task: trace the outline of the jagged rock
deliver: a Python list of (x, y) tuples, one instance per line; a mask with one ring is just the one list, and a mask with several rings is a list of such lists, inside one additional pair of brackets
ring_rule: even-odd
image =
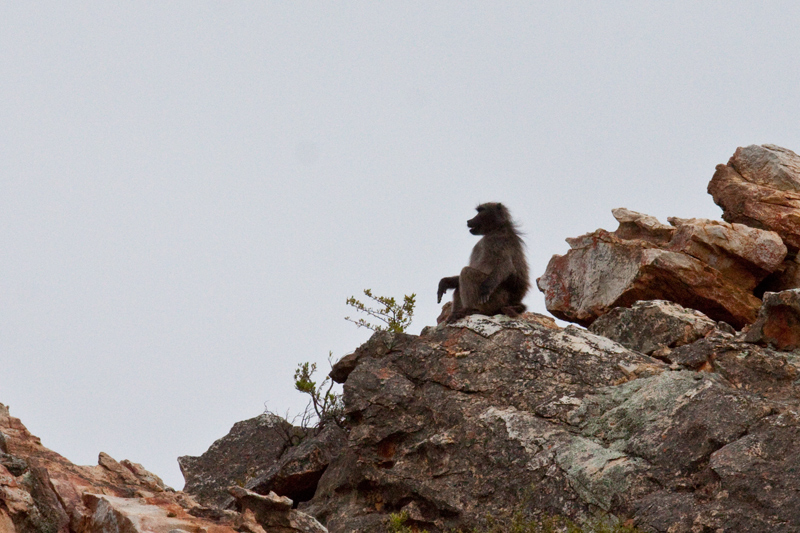
[(705, 336), (717, 327), (716, 323), (698, 311), (687, 309), (675, 303), (663, 300), (638, 301), (630, 308), (615, 308), (592, 323), (589, 329), (594, 333), (611, 339), (630, 349), (650, 355), (659, 348), (673, 348), (691, 343)]
[(716, 166), (716, 172), (708, 186), (708, 192), (723, 210), (723, 219), (777, 232), (791, 251), (796, 253), (800, 247), (800, 156), (787, 149), (768, 144), (763, 146), (754, 145), (738, 148), (727, 164)]
[[(387, 514), (407, 509), (415, 525), (433, 531), (477, 525), (489, 509), (493, 514), (509, 513), (520, 502), (519, 498), (533, 482), (544, 491), (539, 497), (551, 502), (562, 501), (559, 511), (587, 509), (569, 489), (571, 477), (556, 466), (551, 478), (544, 474), (555, 464), (549, 443), (561, 441), (565, 457), (595, 444), (577, 440), (562, 424), (589, 390), (663, 372), (665, 365), (579, 328), (553, 329), (531, 321), (475, 315), (454, 324), (431, 329), (421, 338), (376, 333), (368, 342), (377, 352), (364, 353), (343, 387), (349, 417), (353, 422), (348, 445), (323, 474), (316, 495), (303, 509), (325, 521), (330, 531), (385, 531)], [(575, 481), (590, 468), (588, 462), (574, 471)], [(605, 477), (598, 486), (611, 480)], [(527, 435), (536, 430), (538, 437)]]
[(791, 289), (800, 288), (800, 264), (795, 257), (784, 261), (779, 268), (762, 281), (756, 289), (756, 295), (762, 297), (765, 292), (779, 292)]
[(260, 494), (267, 494), (271, 492), (291, 498), (294, 502), (303, 502), (311, 499), (315, 492), (319, 480), (333, 458), (337, 457), (346, 442), (347, 438), (345, 431), (334, 424), (329, 424), (317, 435), (311, 435), (307, 437), (298, 445), (290, 448), (262, 475), (252, 480), (246, 484), (246, 488)]
[(617, 307), (628, 307), (638, 300), (669, 300), (704, 313), (716, 321), (722, 320), (738, 328), (753, 322), (760, 302), (751, 292), (763, 279), (784, 266), (787, 249), (776, 233), (742, 225), (701, 219), (670, 218), (671, 227), (663, 224), (653, 217), (622, 208), (611, 211), (620, 224), (614, 234), (601, 229), (575, 239), (566, 239), (572, 249), (564, 256), (554, 255), (543, 276), (536, 281), (544, 295), (547, 309), (559, 318), (588, 326), (598, 317)]
[(394, 349), (402, 349), (411, 337), (401, 334), (391, 337), (391, 342), (387, 342), (385, 336), (377, 336), (373, 335), (366, 343), (357, 348), (355, 352), (345, 356), (332, 366), (332, 370), (329, 374), (332, 380), (338, 383), (344, 383), (347, 379), (349, 375), (361, 361), (364, 357), (379, 357), (384, 355)]
[(28, 464), (23, 460), (6, 453), (0, 452), (0, 465), (4, 466), (14, 476), (21, 476), (28, 468)]
[(675, 227), (661, 223), (656, 217), (636, 212), (625, 208), (616, 208), (612, 210), (613, 217), (620, 223), (618, 229), (614, 232), (617, 237), (624, 240), (642, 240), (660, 246), (668, 244), (674, 236), (676, 230)]
[(328, 533), (328, 530), (315, 519), (301, 512), (292, 509), (293, 503), (291, 499), (279, 496), (273, 492), (262, 495), (240, 487), (230, 487), (229, 492), (235, 498), (237, 506), (242, 514), (241, 525), (246, 525), (247, 529), (256, 533), (262, 533), (253, 525), (253, 521), (264, 531), (268, 533)]
[(800, 288), (776, 293), (765, 293), (763, 303), (755, 323), (751, 325), (746, 334), (745, 339), (748, 342), (770, 345), (780, 350), (792, 351), (800, 348)]
[(215, 533), (231, 533), (235, 531), (232, 527), (210, 524), (189, 514), (180, 505), (159, 501), (154, 498), (125, 498), (103, 494), (85, 493), (82, 499), (88, 511), (86, 523), (81, 525), (80, 532), (91, 533), (174, 533), (178, 531), (188, 532), (202, 530)]
[(224, 508), (231, 500), (226, 487), (233, 485), (244, 486), (253, 479), (263, 476), (272, 466), (289, 446), (292, 436), (301, 430), (294, 428), (284, 419), (271, 414), (264, 414), (235, 424), (227, 435), (218, 440), (200, 457), (184, 456), (177, 458), (186, 483), (183, 491), (190, 493), (202, 504)]
[[(127, 461), (118, 462), (101, 452), (97, 466), (77, 466), (43, 446), (38, 438), (32, 435), (19, 420), (10, 416), (7, 408), (0, 403), (0, 448), (4, 457), (0, 467), (0, 533), (37, 533), (42, 532), (65, 533), (171, 533), (180, 532), (234, 533), (233, 523), (242, 518), (235, 512), (220, 512), (214, 517), (202, 517), (197, 503), (189, 496), (166, 487), (161, 480), (138, 464)], [(317, 529), (307, 529), (308, 533), (317, 533)]]
[[(524, 509), (530, 516), (559, 514), (581, 522), (607, 512), (610, 519), (634, 524), (643, 531), (670, 533), (710, 530), (787, 532), (800, 530), (795, 474), (798, 400), (797, 365), (780, 352), (748, 344), (697, 316), (699, 331), (712, 327), (703, 337), (674, 348), (669, 355), (693, 351), (705, 372), (682, 371), (680, 363), (666, 364), (574, 326), (553, 330), (529, 321), (475, 315), (454, 324), (428, 329), (422, 337), (375, 334), (364, 347), (344, 385), (345, 405), (352, 425), (347, 446), (322, 475), (315, 497), (301, 508), (323, 521), (331, 532), (385, 532), (388, 514), (406, 510), (410, 526), (435, 532), (479, 526), (488, 510), (498, 519)], [(768, 501), (769, 486), (776, 487), (777, 501)], [(755, 452), (764, 445), (764, 458)]]
[(686, 253), (719, 271), (724, 277), (739, 287), (751, 290), (768, 275), (780, 268), (788, 250), (777, 233), (748, 227), (744, 225), (701, 219), (682, 219), (671, 216), (668, 221), (678, 229), (669, 243), (669, 249)]
[(545, 272), (537, 281), (539, 289), (544, 293), (547, 309), (558, 318), (588, 326), (598, 317), (617, 307), (628, 307), (640, 300), (669, 300), (704, 313), (714, 320), (726, 322), (738, 328), (754, 321), (761, 301), (748, 290), (736, 285), (717, 270), (686, 253), (658, 248), (652, 243), (644, 240), (624, 240), (603, 229), (568, 241), (572, 249), (564, 256), (554, 255)]

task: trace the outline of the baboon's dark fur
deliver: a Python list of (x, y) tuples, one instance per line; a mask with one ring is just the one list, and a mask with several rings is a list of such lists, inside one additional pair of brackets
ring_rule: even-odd
[(513, 317), (525, 311), (526, 307), (522, 301), (530, 286), (529, 276), (523, 241), (506, 207), (499, 203), (485, 203), (476, 207), (478, 214), (467, 222), (471, 234), (483, 236), (473, 248), (468, 266), (463, 268), (459, 276), (444, 277), (440, 280), (437, 294), (439, 303), (448, 289), (455, 289), (453, 297), (453, 309), (446, 322), (452, 322), (468, 315), (477, 313), (491, 315), (501, 313)]

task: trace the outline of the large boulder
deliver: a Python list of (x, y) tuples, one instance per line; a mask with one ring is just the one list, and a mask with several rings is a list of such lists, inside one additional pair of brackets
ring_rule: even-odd
[[(623, 338), (631, 346), (647, 346), (652, 327), (669, 322), (668, 332), (659, 343), (663, 363), (579, 328), (551, 329), (532, 321), (475, 315), (451, 325), (427, 329), (421, 337), (376, 334), (349, 363), (351, 369), (345, 381), (345, 405), (352, 425), (348, 445), (323, 474), (315, 497), (301, 507), (323, 521), (332, 532), (386, 532), (389, 513), (403, 512), (412, 527), (433, 532), (479, 527), (488, 511), (500, 522), (518, 512), (530, 518), (558, 515), (589, 523), (601, 516), (613, 523), (635, 524), (641, 531), (680, 533), (698, 531), (791, 532), (800, 530), (799, 484), (794, 475), (800, 422), (794, 414), (798, 407), (798, 370), (786, 354), (747, 343), (703, 316), (664, 302), (640, 303), (627, 320), (634, 323)], [(773, 486), (778, 502), (765, 497)], [(754, 456), (762, 445), (766, 455)]]
[(800, 247), (800, 156), (789, 150), (771, 144), (739, 147), (726, 165), (718, 165), (707, 190), (723, 211), (722, 218), (729, 222), (735, 222), (758, 228), (772, 230), (778, 233), (792, 252), (797, 252)]
[[(499, 523), (519, 513), (531, 520), (558, 515), (583, 523), (635, 524), (641, 531), (680, 533), (699, 531), (772, 531), (786, 533), (800, 530), (800, 482), (796, 478), (799, 393), (796, 364), (784, 353), (751, 344), (689, 310), (671, 309), (656, 313), (677, 318), (673, 333), (685, 327), (689, 333), (664, 337), (660, 361), (575, 326), (555, 330), (533, 321), (475, 315), (453, 324), (427, 328), (421, 337), (376, 333), (351, 361), (344, 387), (346, 409), (351, 426), (348, 443), (323, 474), (314, 498), (300, 507), (324, 522), (332, 533), (358, 531), (365, 533), (386, 531), (390, 513), (404, 513), (408, 526), (431, 533), (480, 527), (490, 512)], [(626, 344), (645, 346), (648, 328), (638, 326), (626, 335)], [(643, 303), (631, 320), (652, 321)]]
[(226, 487), (234, 485), (244, 486), (250, 481), (263, 475), (281, 456), (290, 445), (293, 437), (301, 430), (294, 427), (284, 419), (272, 414), (267, 413), (235, 424), (227, 435), (219, 439), (201, 456), (182, 456), (177, 459), (186, 483), (183, 490), (192, 495), (200, 502), (208, 506), (224, 507), (233, 500)]
[(596, 320), (589, 329), (594, 333), (611, 339), (630, 349), (650, 355), (657, 350), (665, 348), (673, 348), (692, 343), (704, 337), (717, 328), (717, 323), (698, 311), (685, 308), (675, 303), (663, 300), (639, 301), (630, 308), (616, 308)]
[(685, 219), (671, 217), (667, 220), (676, 227), (676, 231), (667, 248), (685, 253), (712, 267), (738, 287), (750, 290), (754, 289), (765, 277), (780, 268), (788, 250), (777, 233), (753, 228), (740, 224), (700, 219)]
[(307, 436), (301, 443), (288, 449), (277, 461), (258, 465), (264, 472), (250, 480), (244, 487), (260, 494), (267, 494), (271, 492), (287, 497), (298, 503), (310, 500), (315, 494), (319, 480), (331, 461), (339, 454), (346, 443), (347, 437), (345, 430), (332, 423), (322, 429), (318, 434)]
[[(607, 508), (615, 497), (626, 498), (627, 489), (650, 484), (634, 459), (630, 462), (596, 442), (572, 434), (565, 420), (590, 391), (662, 372), (667, 365), (579, 328), (555, 329), (534, 321), (475, 315), (454, 324), (427, 329), (423, 337), (378, 333), (366, 344), (344, 384), (345, 403), (351, 426), (348, 444), (322, 475), (315, 497), (300, 508), (320, 519), (333, 532), (385, 532), (389, 513), (406, 511), (411, 525), (434, 532), (460, 528), (467, 530), (484, 522), (487, 512), (499, 517), (513, 514), (534, 485), (536, 508), (573, 516), (587, 512), (589, 504), (570, 487), (592, 480), (587, 492), (597, 491), (596, 498)], [(604, 486), (622, 477), (625, 482), (609, 489)], [(605, 474), (594, 476), (593, 471), (608, 464)], [(591, 458), (585, 450), (597, 450), (599, 455)]]
[(738, 329), (754, 321), (761, 302), (752, 291), (766, 276), (780, 268), (788, 251), (776, 233), (740, 225), (701, 219), (669, 219), (671, 226), (663, 224), (653, 217), (624, 209), (616, 209), (612, 212), (621, 225), (613, 234), (601, 229), (581, 237), (566, 239), (571, 248), (566, 255), (554, 255), (536, 285), (544, 293), (547, 309), (559, 318), (588, 326), (599, 317), (618, 307), (629, 307), (638, 300), (669, 300), (688, 308), (699, 310), (715, 321), (725, 321)]

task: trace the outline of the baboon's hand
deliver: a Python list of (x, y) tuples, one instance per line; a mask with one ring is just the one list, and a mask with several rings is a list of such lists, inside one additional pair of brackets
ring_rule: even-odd
[(441, 303), (441, 300), (446, 291), (448, 287), (447, 281), (444, 277), (443, 279), (441, 279), (438, 286), (437, 295), (437, 303)]
[(479, 303), (484, 304), (488, 302), (490, 298), (491, 294), (491, 288), (486, 283), (482, 283), (479, 288), (479, 293), (478, 295)]

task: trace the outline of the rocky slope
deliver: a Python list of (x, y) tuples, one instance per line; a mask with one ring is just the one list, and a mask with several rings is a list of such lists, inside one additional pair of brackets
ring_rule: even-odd
[[(350, 431), (326, 442), (340, 451), (316, 462), (308, 451), (293, 455), (291, 471), (302, 465), (321, 474), (313, 498), (300, 503), (300, 509), (318, 518), (332, 532), (384, 532), (390, 513), (406, 512), (413, 526), (433, 532), (481, 526), (490, 514), (499, 520), (520, 512), (533, 519), (559, 515), (584, 523), (596, 521), (633, 524), (642, 531), (669, 532), (712, 531), (800, 531), (800, 384), (798, 380), (800, 353), (771, 349), (763, 338), (753, 342), (698, 313), (665, 301), (640, 303), (603, 321), (604, 337), (573, 325), (561, 330), (544, 317), (528, 314), (517, 320), (476, 315), (456, 323), (429, 328), (419, 336), (378, 333), (334, 370), (343, 381)], [(245, 485), (259, 491), (270, 487), (272, 480), (261, 475)], [(307, 451), (321, 445), (310, 436)], [(800, 308), (794, 305), (791, 313), (800, 318)], [(221, 471), (220, 488), (228, 484)], [(774, 319), (767, 309), (764, 322)], [(280, 466), (271, 475), (281, 477)]]
[(319, 533), (326, 531), (318, 522), (309, 516), (292, 509), (291, 500), (273, 494), (259, 495), (240, 488), (230, 491), (235, 511), (201, 506), (188, 494), (166, 487), (160, 479), (137, 464), (126, 461), (119, 462), (101, 452), (97, 467), (79, 466), (43, 446), (38, 438), (32, 435), (18, 419), (11, 417), (6, 406), (0, 404), (0, 533), (229, 533), (236, 531), (290, 533), (296, 532)]
[(727, 165), (719, 165), (708, 189), (723, 209), (726, 222), (670, 218), (668, 224), (626, 209), (613, 210), (620, 227), (612, 233), (601, 230), (570, 240), (571, 251), (553, 258), (539, 282), (549, 310), (558, 317), (581, 324), (560, 328), (548, 317), (528, 313), (516, 319), (475, 315), (454, 323), (425, 328), (419, 336), (380, 332), (334, 366), (330, 376), (343, 384), (347, 427), (329, 426), (319, 434), (304, 432), (269, 414), (239, 423), (201, 457), (180, 457), (187, 492), (172, 491), (140, 466), (101, 455), (98, 467), (77, 467), (43, 446), (0, 407), (0, 532), (56, 531), (93, 532), (385, 532), (392, 513), (403, 513), (413, 531), (471, 531), (518, 516), (533, 521), (565, 516), (591, 531), (594, 524), (634, 526), (641, 532), (800, 532), (800, 275), (796, 257), (800, 232), (800, 156), (769, 144), (739, 149)]

